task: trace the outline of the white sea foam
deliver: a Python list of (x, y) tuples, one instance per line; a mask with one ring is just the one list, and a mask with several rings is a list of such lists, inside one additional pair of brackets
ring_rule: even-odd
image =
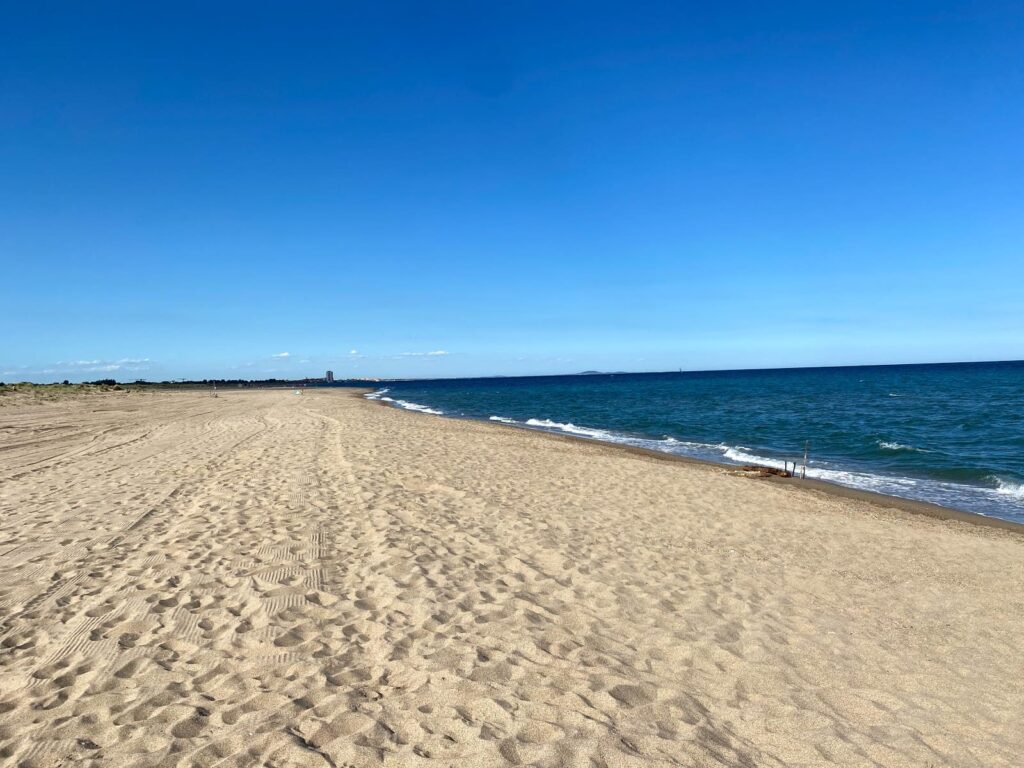
[[(797, 459), (795, 471), (799, 474), (806, 472), (806, 477), (865, 490), (892, 495), (904, 495), (918, 487), (918, 481), (908, 478), (876, 474), (818, 466), (810, 464), (805, 468)], [(729, 461), (747, 465), (754, 465), (781, 469), (785, 467), (785, 461), (752, 453), (750, 449), (740, 446), (734, 447), (720, 446), (723, 458)], [(795, 462), (789, 461), (790, 466)]]
[[(1024, 483), (1008, 481), (994, 476), (989, 478), (993, 485), (987, 488), (971, 485), (836, 468), (827, 462), (816, 464), (813, 460), (806, 469), (806, 477), (898, 497), (930, 499), (938, 503), (964, 508), (973, 508), (984, 514), (985, 507), (978, 509), (979, 496), (988, 498), (988, 506), (994, 509), (1019, 508), (1024, 516)], [(740, 445), (711, 444), (685, 441), (666, 435), (659, 439), (636, 436), (565, 422), (533, 418), (522, 421), (492, 414), (490, 421), (524, 428), (559, 432), (604, 442), (640, 447), (667, 453), (733, 464), (750, 464), (776, 468), (784, 467), (784, 460), (759, 454), (753, 449)], [(365, 397), (391, 403), (404, 409), (436, 415), (447, 415), (442, 411), (407, 401), (387, 397), (387, 387)], [(880, 439), (877, 443), (880, 448), (895, 451), (930, 452), (925, 449)], [(798, 472), (804, 470), (796, 455)]]
[(433, 409), (427, 406), (402, 400), (392, 400), (389, 398), (383, 398), (383, 399), (394, 403), (404, 409), (424, 413), (435, 415), (444, 415), (444, 412), (439, 410)]
[(403, 409), (435, 415), (444, 415), (443, 411), (438, 410), (419, 404), (386, 396), (386, 393), (390, 391), (389, 388), (384, 388), (364, 396), (367, 399), (391, 403)]
[(1018, 483), (1010, 482), (994, 476), (996, 487), (995, 492), (1000, 495), (1007, 496), (1024, 501), (1024, 483)]
[[(921, 489), (919, 481), (911, 478), (878, 474), (811, 465), (805, 467), (797, 460), (796, 470), (797, 474), (804, 474), (808, 478), (893, 496), (918, 497)], [(723, 453), (724, 459), (739, 463), (771, 467), (780, 469), (784, 467), (784, 461), (751, 453), (733, 448), (726, 448)]]
[(894, 442), (877, 440), (876, 443), (879, 447), (885, 450), (924, 453), (932, 453), (929, 450), (913, 446)]
[(578, 426), (571, 423), (563, 423), (557, 422), (547, 419), (540, 419), (530, 418), (524, 424), (528, 426), (551, 430), (560, 431), (571, 434), (584, 436), (596, 439), (602, 439), (615, 442), (619, 442), (614, 434), (603, 430)]
[(639, 437), (611, 431), (579, 426), (574, 424), (557, 422), (547, 419), (530, 418), (525, 421), (518, 421), (507, 417), (492, 415), (487, 420), (528, 429), (548, 431), (556, 431), (605, 442), (644, 448), (661, 452), (687, 456), (697, 456), (711, 460), (718, 460), (727, 446), (686, 441), (682, 441), (667, 435), (660, 439)]
[(781, 469), (785, 466), (783, 461), (745, 452), (749, 450), (740, 445), (736, 447), (727, 447), (724, 452), (724, 457), (732, 461), (743, 464), (753, 464)]

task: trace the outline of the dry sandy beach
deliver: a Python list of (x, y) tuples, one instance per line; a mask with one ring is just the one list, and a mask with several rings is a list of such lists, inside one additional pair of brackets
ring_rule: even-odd
[(1021, 766), (1024, 761), (1024, 535), (904, 511), (546, 435), (400, 412), (338, 390), (208, 393), (118, 393), (0, 407), (0, 764), (20, 766), (608, 766)]

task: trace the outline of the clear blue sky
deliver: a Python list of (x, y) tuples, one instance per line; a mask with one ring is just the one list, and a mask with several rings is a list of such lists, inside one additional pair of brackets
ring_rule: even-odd
[(0, 31), (0, 380), (296, 375), (425, 376), (751, 367), (1024, 358), (1024, 6), (1019, 2), (721, 3), (5, 3)]

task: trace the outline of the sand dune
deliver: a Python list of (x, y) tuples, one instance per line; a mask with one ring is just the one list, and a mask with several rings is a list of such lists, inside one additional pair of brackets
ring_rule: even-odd
[(924, 516), (540, 434), (400, 412), (334, 390), (295, 396), (289, 391), (241, 392), (222, 395), (116, 393), (0, 411), (0, 764), (34, 766), (641, 766), (1020, 766), (1024, 757), (1024, 536)]

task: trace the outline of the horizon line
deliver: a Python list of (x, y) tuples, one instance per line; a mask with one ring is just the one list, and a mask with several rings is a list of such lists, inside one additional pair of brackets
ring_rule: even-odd
[[(423, 377), (382, 377), (338, 378), (329, 383), (340, 384), (347, 382), (372, 383), (391, 383), (396, 382), (544, 378), (591, 376), (686, 374), (741, 373), (817, 370), (942, 366), (1024, 364), (1024, 358), (1001, 360), (951, 361), (904, 363), (879, 363), (865, 364), (736, 368), (629, 371), (624, 370), (610, 371), (587, 370), (568, 373), (534, 374), (517, 374), (513, 375), (495, 374), (472, 376)], [(260, 379), (228, 378), (224, 377), (216, 378), (190, 379), (178, 377), (160, 380), (138, 378), (131, 381), (123, 381), (110, 376), (70, 383), (83, 384), (112, 381), (116, 384), (181, 384), (211, 382), (241, 382), (256, 383), (266, 381), (327, 383), (325, 378), (308, 376), (289, 378), (268, 377)], [(62, 385), (62, 381), (38, 382), (25, 380), (16, 382), (8, 382), (3, 385), (31, 384), (43, 386)]]
[[(522, 374), (508, 375), (496, 374), (477, 376), (459, 376), (426, 378), (404, 377), (378, 378), (379, 381), (395, 382), (400, 381), (437, 381), (475, 379), (518, 378), (550, 378), (555, 377), (590, 376), (639, 375), (716, 373), (737, 372), (760, 372), (837, 369), (940, 366), (1024, 364), (1024, 358), (1020, 359), (902, 363), (884, 363), (837, 365), (821, 365), (739, 368), (699, 369), (680, 369), (637, 371), (620, 370), (616, 371), (579, 371), (571, 373), (541, 374)], [(357, 381), (360, 379), (340, 379), (335, 381)]]

